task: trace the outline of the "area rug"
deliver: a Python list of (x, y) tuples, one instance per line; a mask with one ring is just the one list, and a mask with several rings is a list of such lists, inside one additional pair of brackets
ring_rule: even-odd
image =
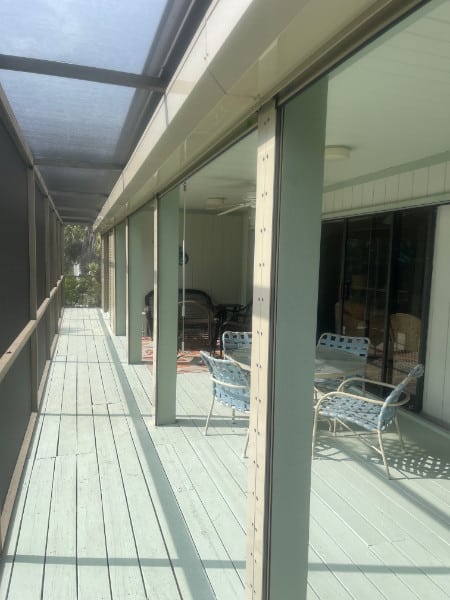
[[(183, 352), (180, 351), (177, 356), (177, 373), (193, 373), (208, 372), (207, 366), (206, 366), (201, 359), (199, 351), (195, 350), (187, 350)], [(149, 337), (144, 337), (142, 340), (142, 361), (149, 366), (151, 371), (153, 367), (153, 340)]]

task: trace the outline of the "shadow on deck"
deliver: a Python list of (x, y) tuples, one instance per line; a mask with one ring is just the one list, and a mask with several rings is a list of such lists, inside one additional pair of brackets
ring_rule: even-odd
[[(42, 404), (1, 566), (0, 599), (46, 599), (154, 598), (194, 600), (244, 598), (247, 465), (241, 457), (247, 426), (245, 418), (232, 424), (226, 409), (218, 408), (207, 437), (202, 434), (211, 394), (209, 375), (201, 373), (177, 376), (178, 424), (157, 429), (152, 425), (151, 380), (146, 365), (129, 366), (125, 361), (123, 339), (111, 337), (96, 309), (67, 309)], [(310, 546), (308, 598), (448, 598), (450, 557), (450, 491), (448, 446), (405, 416), (403, 427), (408, 451), (402, 456), (395, 440), (388, 437), (387, 448), (394, 479), (388, 482), (378, 457), (356, 440), (320, 436), (312, 471)]]

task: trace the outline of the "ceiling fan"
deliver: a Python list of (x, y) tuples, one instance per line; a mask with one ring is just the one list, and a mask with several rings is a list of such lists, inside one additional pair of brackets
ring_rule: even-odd
[(243, 201), (236, 204), (231, 204), (227, 206), (224, 198), (208, 198), (208, 208), (212, 210), (217, 210), (221, 208), (225, 209), (217, 213), (217, 216), (223, 216), (242, 209), (247, 208), (256, 208), (256, 190), (252, 190), (247, 192), (243, 198)]

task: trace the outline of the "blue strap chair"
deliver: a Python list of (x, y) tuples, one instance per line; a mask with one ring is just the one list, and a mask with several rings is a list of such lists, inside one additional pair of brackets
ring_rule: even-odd
[(242, 348), (247, 348), (251, 347), (252, 343), (252, 332), (244, 331), (225, 331), (222, 336), (222, 340), (223, 350), (226, 355), (228, 351), (236, 350)]
[[(215, 358), (201, 350), (200, 354), (203, 360), (208, 367), (210, 373), (213, 389), (213, 397), (205, 426), (204, 435), (207, 435), (210, 419), (213, 411), (214, 403), (216, 400), (224, 405), (229, 406), (232, 410), (232, 419), (234, 422), (235, 410), (248, 415), (250, 408), (250, 372), (246, 371), (234, 362), (227, 360)], [(243, 455), (245, 458), (248, 445), (248, 431)]]
[[(408, 385), (415, 379), (423, 375), (424, 369), (423, 365), (417, 364), (397, 386), (381, 382), (374, 381), (363, 378), (350, 378), (344, 381), (336, 391), (324, 394), (316, 403), (313, 429), (312, 452), (313, 458), (317, 434), (317, 427), (319, 419), (324, 418), (333, 423), (333, 433), (336, 434), (336, 424), (340, 425), (355, 435), (381, 455), (389, 479), (390, 477), (389, 469), (383, 444), (382, 435), (391, 425), (395, 425), (402, 447), (403, 442), (397, 418), (397, 409), (409, 401)], [(386, 397), (374, 394), (366, 390), (367, 385), (375, 385), (391, 391)], [(378, 446), (368, 440), (365, 434), (377, 434), (378, 440)], [(354, 429), (355, 425), (358, 429)]]
[[(316, 347), (317, 350), (324, 349), (332, 349), (339, 350), (350, 353), (365, 359), (367, 362), (367, 358), (370, 345), (370, 340), (366, 337), (349, 336), (326, 332), (321, 334)], [(316, 403), (318, 396), (322, 393), (336, 390), (342, 380), (328, 379), (316, 379), (314, 391), (314, 403)], [(359, 376), (363, 377), (364, 373), (358, 373)]]

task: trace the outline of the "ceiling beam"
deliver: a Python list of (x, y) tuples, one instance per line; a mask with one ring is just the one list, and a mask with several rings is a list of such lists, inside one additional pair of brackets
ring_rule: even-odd
[(85, 160), (77, 160), (55, 159), (42, 157), (40, 158), (34, 158), (34, 164), (45, 167), (73, 168), (74, 169), (100, 170), (115, 171), (121, 172), (124, 166), (117, 163), (107, 163)]
[(69, 206), (59, 206), (58, 209), (63, 215), (66, 213), (77, 213), (85, 215), (94, 215), (94, 216), (98, 214), (98, 211), (94, 209), (90, 208), (71, 207)]
[(103, 200), (108, 197), (108, 193), (83, 192), (82, 191), (54, 190), (49, 190), (49, 192), (53, 197), (80, 198), (99, 199)]
[(85, 216), (66, 216), (62, 215), (62, 219), (64, 224), (71, 223), (85, 223), (92, 224), (93, 220), (91, 217)]
[(0, 69), (33, 73), (94, 82), (136, 88), (143, 89), (155, 92), (164, 93), (167, 85), (159, 78), (131, 73), (69, 63), (17, 56), (0, 54)]

